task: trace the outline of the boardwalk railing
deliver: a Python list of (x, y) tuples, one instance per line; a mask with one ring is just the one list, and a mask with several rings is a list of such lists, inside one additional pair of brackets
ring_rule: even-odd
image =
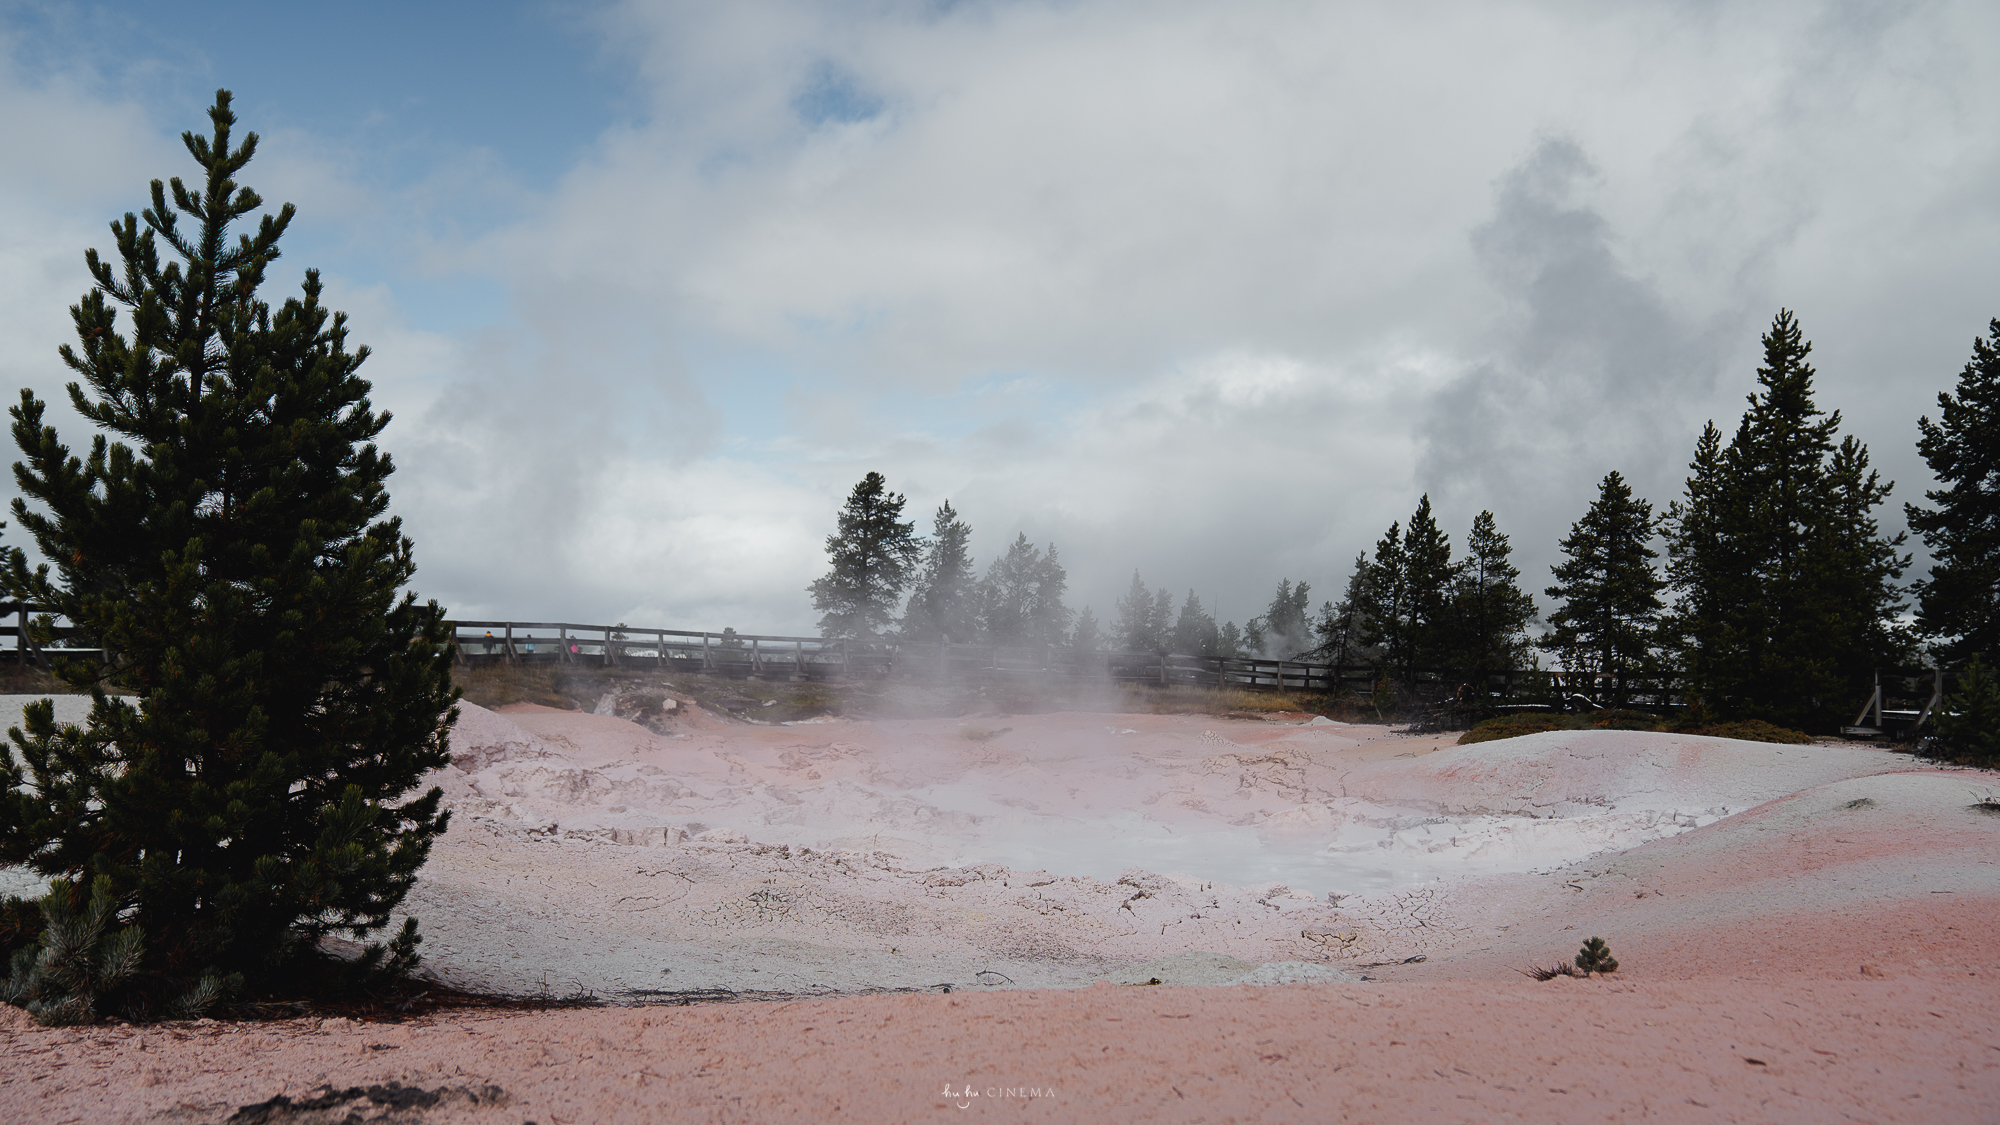
[(33, 603), (0, 602), (0, 660), (21, 664), (46, 666), (53, 658), (64, 657), (101, 659), (104, 651), (78, 629), (57, 617), (53, 626), (53, 643), (46, 645), (36, 642), (30, 634), (30, 620), (50, 613), (51, 608)]
[[(451, 621), (460, 661), (469, 664), (497, 662), (648, 666), (748, 678), (816, 680), (855, 676), (925, 679), (1045, 680), (1087, 678), (1123, 683), (1225, 687), (1350, 695), (1365, 701), (1374, 697), (1382, 672), (1372, 665), (1346, 665), (1288, 659), (1078, 650), (1072, 647), (869, 642), (798, 636), (737, 634), (562, 622), (478, 621)], [(1595, 694), (1586, 683), (1569, 683), (1563, 674), (1519, 670), (1489, 677), (1488, 695), (1512, 698), (1531, 676), (1541, 675), (1558, 700), (1577, 694)], [(1446, 672), (1422, 671), (1398, 690), (1421, 701), (1452, 697), (1462, 682)], [(1665, 685), (1651, 685), (1641, 696), (1669, 706)]]

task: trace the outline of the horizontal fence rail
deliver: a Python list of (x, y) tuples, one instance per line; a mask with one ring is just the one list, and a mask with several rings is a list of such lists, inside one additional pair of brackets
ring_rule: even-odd
[(64, 618), (55, 614), (51, 630), (51, 643), (41, 644), (31, 634), (30, 623), (32, 619), (52, 614), (52, 608), (34, 603), (0, 602), (0, 661), (10, 661), (18, 664), (47, 666), (52, 660), (59, 658), (103, 659), (104, 652), (77, 627), (66, 623)]
[[(1516, 669), (1491, 672), (1481, 685), (1449, 670), (1422, 669), (1393, 683), (1380, 666), (1259, 657), (1222, 657), (1078, 649), (1068, 646), (1020, 646), (844, 640), (802, 636), (743, 634), (550, 621), (535, 622), (454, 620), (449, 623), (461, 663), (501, 662), (650, 667), (755, 679), (821, 680), (854, 676), (1033, 682), (1079, 679), (1165, 686), (1195, 686), (1342, 695), (1366, 706), (1396, 695), (1402, 706), (1508, 712), (1603, 709), (1617, 702), (1655, 712), (1677, 710), (1686, 703), (1667, 677), (1614, 677), (1558, 670)], [(1914, 725), (1929, 714), (1945, 682), (1930, 669), (1904, 670), (1882, 676), (1883, 691), (1912, 702), (1900, 708), (1880, 694), (1872, 715), (1881, 727)]]
[[(1507, 711), (1603, 709), (1616, 700), (1650, 711), (1673, 710), (1686, 705), (1673, 681), (1664, 677), (1612, 677), (1558, 670), (1518, 669), (1491, 672), (1479, 684), (1449, 670), (1421, 669), (1394, 682), (1378, 664), (1345, 664), (1261, 657), (1202, 657), (1193, 655), (1075, 649), (1070, 646), (1019, 646), (849, 640), (556, 622), (447, 620), (461, 663), (552, 663), (648, 666), (742, 678), (812, 680), (852, 676), (1036, 681), (1079, 679), (1165, 686), (1197, 686), (1344, 695), (1366, 705), (1389, 693), (1421, 706)], [(43, 604), (0, 600), (0, 662), (45, 666), (60, 658), (103, 660), (107, 654), (94, 639)], [(1877, 673), (1874, 690), (1846, 732), (1867, 735), (1924, 725), (1955, 685), (1956, 675), (1932, 668), (1896, 668)], [(38, 641), (33, 622), (48, 616), (46, 637)]]

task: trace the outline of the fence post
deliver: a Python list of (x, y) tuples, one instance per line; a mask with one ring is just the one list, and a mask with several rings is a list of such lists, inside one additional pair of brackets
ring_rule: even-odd
[(806, 678), (803, 645), (802, 640), (795, 640), (794, 681), (802, 681)]
[(33, 652), (28, 630), (29, 622), (29, 614), (27, 602), (18, 603), (17, 656), (21, 665), (25, 666), (31, 663), (39, 664), (39, 660)]
[(509, 621), (505, 626), (503, 647), (506, 661), (511, 664), (516, 663), (518, 658), (513, 636), (513, 624)]
[(710, 634), (704, 631), (702, 635), (702, 670), (705, 672), (713, 670), (713, 662), (710, 645)]
[(656, 654), (658, 666), (663, 669), (667, 666), (667, 659), (665, 635), (665, 631), (660, 631), (657, 636), (658, 641), (656, 649)]
[(609, 626), (604, 629), (605, 639), (604, 665), (610, 666), (616, 663), (614, 656), (612, 630)]
[(751, 673), (754, 678), (764, 674), (761, 661), (760, 645), (758, 639), (752, 638)]

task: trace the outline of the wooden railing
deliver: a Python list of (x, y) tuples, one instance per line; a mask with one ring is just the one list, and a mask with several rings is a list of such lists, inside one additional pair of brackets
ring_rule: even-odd
[(52, 630), (54, 643), (46, 645), (38, 643), (30, 634), (30, 619), (51, 612), (49, 607), (32, 603), (0, 602), (0, 660), (32, 665), (46, 665), (51, 659), (59, 657), (82, 657), (102, 659), (103, 651), (82, 634), (81, 629), (57, 621)]
[[(461, 620), (450, 622), (461, 663), (495, 662), (654, 666), (686, 673), (709, 673), (752, 678), (821, 679), (861, 675), (923, 679), (979, 679), (1092, 678), (1122, 683), (1210, 686), (1352, 695), (1365, 701), (1373, 696), (1382, 673), (1374, 666), (1253, 657), (1203, 657), (1190, 655), (1076, 649), (1068, 646), (1022, 646), (852, 641), (801, 636), (740, 634), (577, 623)], [(1453, 695), (1462, 681), (1448, 672), (1425, 670), (1399, 688), (1425, 698)], [(1487, 691), (1508, 695), (1532, 673), (1522, 669), (1490, 676)], [(1571, 694), (1563, 673), (1552, 673), (1551, 687), (1558, 693)], [(1653, 685), (1651, 693), (1665, 697), (1665, 685)]]

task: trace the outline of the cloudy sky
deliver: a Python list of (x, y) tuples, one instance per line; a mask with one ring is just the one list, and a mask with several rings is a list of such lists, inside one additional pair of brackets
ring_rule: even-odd
[(1354, 557), (1429, 491), (1455, 541), (1482, 507), (1495, 511), (1535, 589), (1605, 473), (1617, 468), (1661, 508), (1675, 496), (1703, 421), (1731, 430), (1753, 385), (1759, 334), (1781, 306), (1795, 309), (1815, 347), (1820, 393), (1898, 486), (1889, 524), (1928, 484), (1914, 428), (2000, 308), (2000, 75), (1986, 60), (2000, 30), (1992, 3), (1178, 3), (1171, 0), (692, 4), (563, 0), (450, 4), (0, 3), (0, 385), (60, 399), (67, 308), (89, 285), (81, 257), (158, 177), (192, 174), (178, 141), (223, 85), (264, 145), (243, 181), (301, 210), (271, 282), (275, 300), (314, 264), (374, 355), (365, 371), (392, 412), (393, 500), (419, 547), (419, 589), (460, 614), (780, 632), (812, 629), (808, 595), (840, 498), (865, 471), (883, 471), (921, 525), (947, 497), (973, 526), (982, 565), (1018, 533), (1060, 546), (1075, 603), (1106, 616), (1133, 571), (1243, 621), (1288, 577), (1333, 596)]

